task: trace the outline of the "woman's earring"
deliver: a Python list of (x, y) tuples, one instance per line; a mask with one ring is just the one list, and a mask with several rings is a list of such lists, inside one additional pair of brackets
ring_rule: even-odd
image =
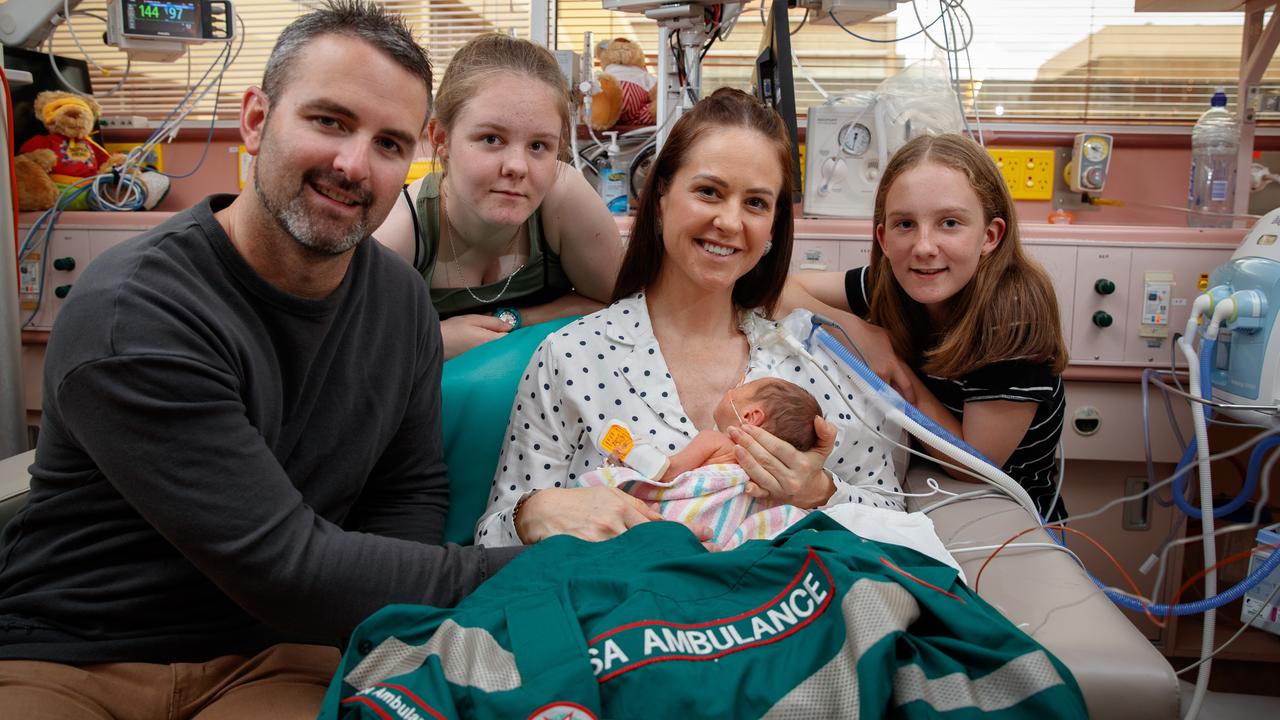
[(773, 246), (772, 241), (766, 241), (763, 250), (763, 254), (768, 254), (771, 250)]

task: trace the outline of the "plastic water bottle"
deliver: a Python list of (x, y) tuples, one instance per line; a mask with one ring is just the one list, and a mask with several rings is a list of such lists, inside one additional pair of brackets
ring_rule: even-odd
[(604, 133), (611, 139), (606, 149), (606, 165), (600, 169), (600, 192), (609, 212), (615, 215), (627, 215), (629, 211), (629, 196), (627, 164), (621, 159), (621, 151), (617, 143), (617, 131), (612, 131)]
[(1228, 214), (1220, 216), (1188, 213), (1188, 225), (1199, 227), (1231, 227), (1232, 221), (1229, 214), (1234, 212), (1234, 199), (1236, 183), (1236, 166), (1239, 138), (1239, 132), (1235, 117), (1226, 109), (1227, 99), (1223, 88), (1217, 88), (1211, 100), (1211, 107), (1203, 113), (1192, 130), (1192, 153), (1188, 197), (1188, 210)]

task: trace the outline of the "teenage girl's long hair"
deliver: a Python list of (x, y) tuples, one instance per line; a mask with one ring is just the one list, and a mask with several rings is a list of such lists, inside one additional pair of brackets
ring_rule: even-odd
[(870, 320), (888, 332), (896, 352), (913, 366), (938, 377), (956, 378), (1000, 360), (1021, 359), (1049, 365), (1054, 374), (1060, 374), (1068, 362), (1056, 297), (1048, 274), (1023, 251), (1014, 205), (1006, 185), (993, 160), (982, 147), (965, 136), (953, 135), (921, 136), (906, 143), (889, 161), (877, 191), (874, 208), (874, 227), (881, 228), (885, 222), (885, 203), (888, 189), (903, 172), (924, 163), (938, 164), (965, 174), (983, 206), (984, 225), (999, 217), (1005, 221), (1005, 232), (997, 248), (979, 259), (975, 275), (949, 303), (945, 319), (935, 328), (921, 304), (911, 299), (898, 283), (879, 243), (874, 241), (868, 271)]

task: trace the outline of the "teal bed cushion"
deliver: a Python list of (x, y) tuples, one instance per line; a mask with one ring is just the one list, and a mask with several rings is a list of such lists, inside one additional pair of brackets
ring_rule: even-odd
[(471, 545), (476, 521), (485, 509), (511, 409), (519, 381), (534, 351), (545, 337), (578, 318), (573, 316), (516, 330), (501, 339), (479, 346), (444, 363), (442, 379), (442, 407), (444, 452), (450, 480), (450, 502), (444, 537), (446, 542)]

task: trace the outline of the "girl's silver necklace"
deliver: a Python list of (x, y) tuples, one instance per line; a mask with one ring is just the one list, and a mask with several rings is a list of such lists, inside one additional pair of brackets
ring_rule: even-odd
[[(476, 302), (486, 305), (497, 301), (503, 297), (508, 289), (515, 275), (527, 264), (523, 262), (508, 274), (501, 290), (493, 297), (489, 299), (482, 298), (474, 292), (471, 286), (466, 285), (466, 278), (458, 260), (459, 256), (454, 243), (452, 227), (445, 210), (443, 193), (441, 193), (441, 207), (444, 218), (442, 229), (448, 238), (453, 257), (452, 262), (459, 281), (467, 292)], [(503, 255), (509, 252), (519, 235), (518, 230)]]

